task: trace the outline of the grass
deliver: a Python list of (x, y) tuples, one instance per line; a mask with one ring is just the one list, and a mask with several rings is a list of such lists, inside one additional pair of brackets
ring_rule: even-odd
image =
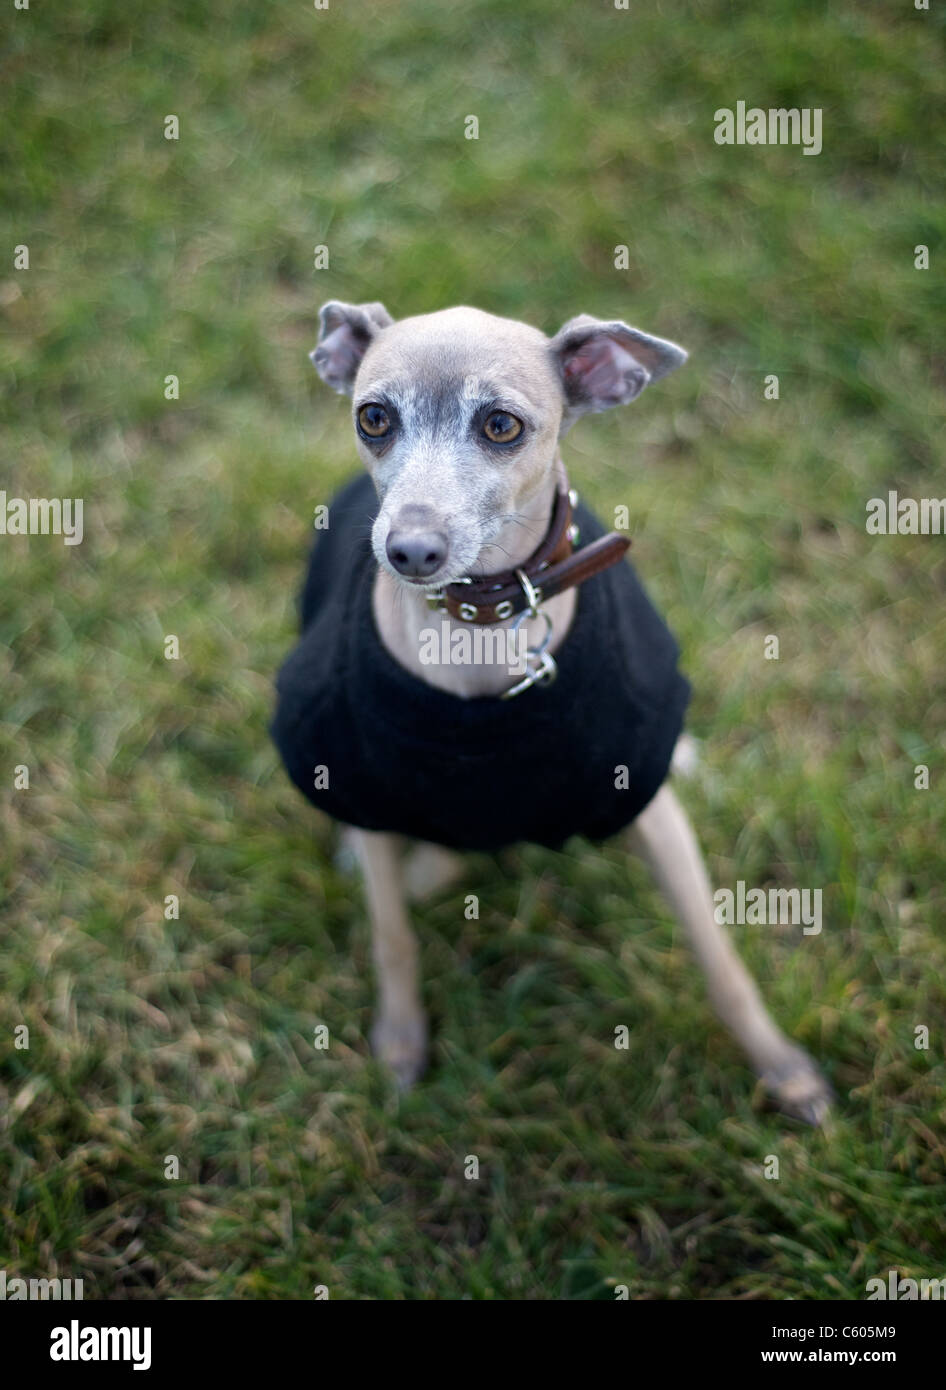
[[(85, 541), (0, 537), (0, 860), (5, 897), (0, 958), (0, 1264), (9, 1274), (84, 1276), (89, 1297), (309, 1298), (320, 1283), (337, 1299), (603, 1299), (624, 1283), (635, 1298), (861, 1298), (869, 1276), (944, 1274), (944, 884), (944, 539), (865, 534), (867, 498), (942, 494), (944, 202), (932, 115), (944, 97), (942, 11), (775, 1), (761, 8), (707, 0), (634, 7), (484, 0), (306, 8), (176, 0), (145, 8), (90, 0), (8, 13), (5, 81), (2, 475), (9, 496), (83, 496)], [(572, 476), (601, 512), (630, 507), (638, 568), (681, 640), (705, 770), (685, 791), (717, 882), (823, 886), (826, 930), (733, 928), (780, 1022), (822, 1060), (840, 1096), (833, 1130), (814, 1134), (764, 1110), (740, 1055), (711, 1017), (695, 967), (642, 873), (616, 849), (522, 850), (472, 862), (465, 884), (417, 913), (436, 1046), (429, 1079), (401, 1102), (366, 1052), (372, 988), (360, 889), (333, 867), (333, 832), (289, 786), (266, 735), (274, 672), (289, 647), (312, 511), (356, 465), (345, 411), (310, 370), (319, 303), (382, 298), (396, 316), (467, 302), (553, 330), (580, 310), (625, 318), (690, 348), (689, 366), (627, 411), (581, 423), (565, 445)], [(824, 151), (715, 146), (713, 111), (737, 102), (824, 108)], [(480, 895), (480, 920), (463, 918), (464, 893)], [(779, 635), (780, 660), (763, 660), (765, 635)], [(913, 788), (917, 763), (930, 766), (931, 790)], [(10, 268), (18, 244), (29, 245), (29, 271)], [(779, 375), (780, 400), (762, 398), (768, 373)], [(163, 139), (167, 114), (179, 115), (180, 140)], [(913, 268), (918, 243), (930, 246), (931, 269)], [(329, 245), (330, 269), (312, 268), (317, 244)], [(164, 399), (166, 375), (180, 377), (180, 400)], [(180, 660), (164, 660), (166, 635), (180, 638)], [(29, 766), (29, 790), (13, 789), (15, 766)]]

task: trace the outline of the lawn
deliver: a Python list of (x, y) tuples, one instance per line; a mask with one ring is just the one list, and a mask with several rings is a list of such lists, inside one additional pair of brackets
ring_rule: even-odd
[[(868, 499), (942, 495), (946, 203), (942, 197), (943, 7), (706, 0), (631, 6), (549, 0), (237, 5), (218, 0), (6, 6), (1, 162), (2, 488), (11, 497), (82, 497), (85, 537), (0, 536), (0, 1210), (0, 1265), (9, 1275), (84, 1277), (87, 1298), (308, 1299), (319, 1284), (335, 1299), (612, 1299), (619, 1284), (635, 1298), (862, 1299), (868, 1277), (946, 1275), (946, 946), (944, 942), (946, 537), (866, 534)], [(703, 767), (680, 791), (699, 828), (715, 882), (822, 887), (825, 929), (732, 927), (780, 1023), (821, 1060), (839, 1096), (832, 1127), (816, 1133), (767, 1110), (735, 1045), (715, 1022), (685, 945), (640, 868), (617, 847), (522, 848), (470, 861), (465, 883), (416, 912), (435, 1047), (428, 1079), (402, 1100), (370, 1057), (371, 955), (359, 884), (335, 862), (335, 832), (290, 786), (267, 735), (275, 671), (295, 638), (295, 604), (315, 508), (358, 466), (346, 409), (310, 368), (319, 303), (382, 299), (396, 317), (465, 302), (554, 331), (576, 312), (621, 318), (687, 346), (691, 361), (627, 410), (579, 423), (564, 445), (572, 478), (605, 518), (628, 506), (637, 568), (680, 640)], [(714, 112), (739, 102), (823, 110), (823, 150), (715, 144)], [(464, 894), (479, 895), (480, 919), (465, 919)]]

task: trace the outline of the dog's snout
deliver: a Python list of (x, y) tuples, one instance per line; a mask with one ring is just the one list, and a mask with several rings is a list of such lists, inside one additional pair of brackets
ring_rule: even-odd
[(390, 532), (386, 544), (386, 551), (389, 561), (399, 574), (412, 578), (425, 578), (436, 572), (444, 562), (447, 550), (446, 536), (442, 532), (431, 530), (417, 531), (403, 529)]

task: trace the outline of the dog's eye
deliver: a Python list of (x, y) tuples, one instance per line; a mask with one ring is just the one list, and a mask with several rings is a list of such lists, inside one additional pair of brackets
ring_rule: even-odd
[(371, 438), (380, 438), (387, 434), (391, 427), (391, 420), (386, 410), (380, 404), (370, 403), (359, 408), (357, 419), (360, 429), (367, 436)]
[(504, 411), (496, 411), (489, 415), (484, 424), (483, 431), (488, 439), (496, 443), (508, 443), (515, 439), (521, 434), (523, 427), (522, 421), (516, 417)]

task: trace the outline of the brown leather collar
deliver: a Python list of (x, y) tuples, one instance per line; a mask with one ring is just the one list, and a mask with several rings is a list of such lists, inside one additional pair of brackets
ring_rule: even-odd
[(569, 489), (566, 480), (565, 486), (557, 491), (549, 528), (542, 542), (522, 566), (475, 579), (454, 582), (428, 596), (429, 605), (438, 611), (446, 611), (454, 620), (474, 624), (492, 624), (506, 620), (573, 586), (580, 584), (614, 564), (623, 557), (631, 543), (628, 537), (612, 532), (577, 551), (574, 547), (579, 532), (571, 519), (578, 495)]

